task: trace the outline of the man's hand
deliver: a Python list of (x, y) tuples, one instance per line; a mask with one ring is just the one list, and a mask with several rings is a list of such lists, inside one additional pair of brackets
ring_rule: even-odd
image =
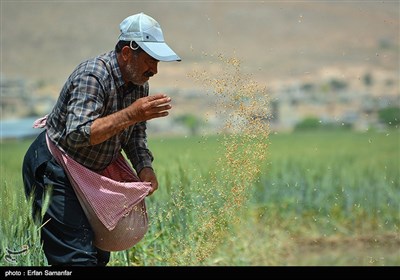
[(168, 111), (172, 108), (170, 104), (171, 98), (164, 94), (150, 95), (152, 96), (143, 97), (137, 100), (128, 107), (126, 109), (131, 119), (133, 119), (137, 122), (146, 121), (155, 118), (164, 117), (168, 115)]
[(142, 169), (138, 175), (141, 181), (146, 182), (151, 182), (151, 189), (148, 195), (150, 195), (155, 191), (158, 189), (158, 182), (156, 176), (156, 175), (153, 169), (148, 167), (146, 167)]
[(92, 146), (103, 142), (117, 134), (121, 131), (134, 124), (156, 118), (165, 117), (170, 113), (168, 112), (172, 107), (169, 103), (172, 99), (164, 94), (158, 94), (150, 96), (142, 97), (123, 110), (114, 113), (105, 117), (96, 119), (91, 126), (90, 143)]

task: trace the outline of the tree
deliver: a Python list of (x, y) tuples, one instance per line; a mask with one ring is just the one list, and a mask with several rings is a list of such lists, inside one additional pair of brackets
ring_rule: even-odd
[(388, 107), (386, 108), (380, 109), (378, 112), (379, 120), (383, 123), (389, 126), (397, 127), (400, 123), (400, 107)]
[(200, 127), (202, 123), (203, 123), (201, 119), (194, 115), (190, 114), (185, 114), (176, 118), (175, 121), (181, 123), (187, 127), (192, 135), (197, 135), (199, 127)]

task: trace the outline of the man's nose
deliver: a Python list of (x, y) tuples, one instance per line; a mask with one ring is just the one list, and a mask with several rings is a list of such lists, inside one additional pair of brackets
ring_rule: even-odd
[(152, 75), (156, 75), (158, 72), (158, 63), (153, 64), (150, 68), (150, 71), (154, 74)]

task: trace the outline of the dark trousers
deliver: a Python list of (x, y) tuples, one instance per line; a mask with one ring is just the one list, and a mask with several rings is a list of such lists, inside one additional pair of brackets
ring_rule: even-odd
[[(26, 197), (33, 196), (33, 209), (32, 213), (35, 219), (44, 225), (41, 229), (41, 239), (43, 243), (43, 249), (49, 265), (92, 266), (104, 266), (108, 263), (110, 256), (110, 252), (103, 251), (95, 247), (92, 243), (94, 234), (72, 187), (63, 169), (49, 151), (47, 147), (45, 136), (45, 131), (43, 131), (30, 146), (24, 158), (22, 169), (22, 173)], [(50, 188), (51, 190), (49, 205), (44, 217), (40, 217), (41, 210), (44, 205), (46, 191)]]

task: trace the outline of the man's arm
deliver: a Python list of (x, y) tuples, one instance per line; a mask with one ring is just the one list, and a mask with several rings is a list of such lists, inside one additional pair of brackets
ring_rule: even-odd
[(146, 122), (142, 122), (135, 125), (133, 132), (126, 146), (123, 147), (124, 151), (131, 162), (139, 177), (142, 182), (151, 182), (151, 189), (148, 195), (151, 195), (158, 187), (158, 181), (155, 173), (152, 167), (152, 163), (154, 158), (153, 155), (149, 149), (147, 143), (147, 139), (146, 128), (147, 130)]
[(103, 142), (130, 126), (140, 122), (146, 121), (155, 118), (164, 117), (168, 115), (168, 110), (172, 108), (169, 103), (172, 99), (164, 94), (157, 94), (155, 95), (143, 97), (137, 100), (125, 109), (104, 117), (96, 119), (92, 124), (90, 128), (90, 144), (95, 145)]

